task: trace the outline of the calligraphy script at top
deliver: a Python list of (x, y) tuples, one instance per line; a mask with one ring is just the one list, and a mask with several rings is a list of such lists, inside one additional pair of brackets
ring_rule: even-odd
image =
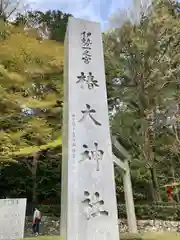
[(92, 59), (91, 48), (92, 43), (91, 36), (92, 34), (89, 32), (84, 31), (84, 32), (81, 33), (81, 46), (83, 50), (82, 59), (83, 60), (85, 64), (89, 64)]
[[(83, 53), (82, 60), (83, 60), (85, 64), (89, 64), (92, 59), (91, 49), (92, 41), (91, 36), (92, 36), (91, 32), (87, 32), (85, 31), (81, 33), (81, 48), (83, 49)], [(99, 87), (98, 79), (97, 81), (90, 70), (89, 72), (90, 73), (86, 75), (84, 72), (81, 72), (81, 75), (77, 76), (78, 81), (77, 79), (76, 83), (79, 84), (82, 89), (84, 89), (84, 85), (87, 85), (88, 89), (94, 89), (95, 87)]]

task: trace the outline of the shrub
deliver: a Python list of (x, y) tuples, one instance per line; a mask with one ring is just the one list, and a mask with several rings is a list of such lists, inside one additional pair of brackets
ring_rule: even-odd
[[(137, 219), (146, 220), (148, 219), (155, 220), (153, 219), (169, 220), (179, 221), (180, 219), (180, 205), (174, 204), (166, 204), (152, 203), (154, 204), (140, 205), (135, 205), (135, 210)], [(124, 219), (122, 218), (127, 218), (126, 212), (126, 208), (124, 204), (120, 204), (119, 206), (118, 204), (118, 210), (119, 218)]]
[[(135, 206), (135, 210), (137, 219), (145, 220), (149, 219), (153, 220), (156, 219), (165, 220), (180, 221), (180, 205), (176, 204), (162, 203), (150, 203), (146, 204), (136, 204)], [(50, 205), (51, 204), (47, 205), (40, 205), (38, 206), (43, 215), (47, 216), (51, 216), (60, 217), (60, 204)], [(125, 204), (119, 204), (118, 207), (118, 214), (120, 219), (126, 219), (127, 217)], [(27, 215), (32, 215), (32, 210), (27, 212)]]

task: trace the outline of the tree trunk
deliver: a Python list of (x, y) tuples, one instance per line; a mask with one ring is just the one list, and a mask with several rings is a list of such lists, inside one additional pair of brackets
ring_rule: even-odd
[(37, 202), (37, 192), (36, 194), (37, 188), (37, 169), (38, 159), (38, 155), (37, 153), (33, 156), (32, 171), (32, 179), (33, 183), (32, 192), (32, 200), (33, 204), (36, 204)]
[(160, 192), (158, 181), (155, 167), (154, 167), (150, 168), (150, 170), (152, 183), (154, 194), (154, 200), (160, 202), (162, 201), (161, 197)]
[[(173, 161), (174, 160), (170, 159), (171, 163), (171, 171), (174, 184), (176, 180), (175, 175), (175, 171)], [(176, 189), (175, 188), (176, 192), (175, 195), (176, 193), (176, 199), (179, 204), (180, 200), (179, 195), (178, 193)]]
[(149, 195), (148, 193), (149, 197), (148, 201), (154, 201), (154, 190), (151, 178), (151, 177), (150, 175), (149, 182)]

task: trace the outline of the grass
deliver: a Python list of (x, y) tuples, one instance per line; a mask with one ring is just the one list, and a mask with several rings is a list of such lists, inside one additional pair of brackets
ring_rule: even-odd
[(180, 240), (180, 234), (178, 233), (177, 233), (161, 232), (163, 233), (158, 232), (160, 233), (148, 233), (132, 235), (128, 234), (122, 234), (121, 239), (122, 240)]
[[(152, 233), (138, 234), (134, 235), (126, 234), (121, 234), (120, 239), (121, 240), (180, 240), (180, 233), (172, 233), (166, 232), (168, 233)], [(51, 236), (45, 237), (47, 236), (40, 236), (42, 237), (26, 238), (24, 239), (27, 240), (64, 240), (59, 236)]]
[(23, 239), (25, 240), (64, 240), (59, 236), (40, 236), (40, 237), (26, 238)]

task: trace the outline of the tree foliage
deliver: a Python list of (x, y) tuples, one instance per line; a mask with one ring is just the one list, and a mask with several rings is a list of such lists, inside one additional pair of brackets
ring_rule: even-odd
[(154, 1), (151, 7), (151, 12), (147, 15), (142, 15), (139, 24), (135, 24), (130, 21), (126, 21), (123, 26), (112, 31), (104, 35), (105, 56), (107, 80), (109, 92), (109, 102), (111, 110), (114, 109), (114, 114), (112, 122), (112, 132), (118, 136), (120, 142), (131, 152), (133, 157), (132, 168), (132, 176), (134, 168), (136, 176), (139, 172), (140, 179), (144, 175), (143, 182), (147, 178), (150, 191), (156, 200), (161, 200), (159, 183), (164, 184), (170, 180), (165, 178), (165, 167), (170, 166), (174, 168), (171, 160), (179, 155), (179, 96), (179, 81), (180, 67), (179, 63), (180, 31), (179, 32), (180, 17), (177, 10), (177, 5), (167, 1)]
[(32, 31), (26, 31), (22, 28), (1, 22), (1, 32), (5, 37), (1, 38), (0, 55), (0, 72), (1, 84), (0, 89), (2, 99), (0, 105), (0, 124), (1, 128), (0, 141), (0, 147), (1, 153), (0, 160), (2, 164), (8, 164), (13, 161), (22, 162), (27, 166), (31, 173), (33, 181), (33, 199), (36, 200), (37, 180), (37, 172), (40, 156), (44, 152), (61, 146), (61, 127), (62, 111), (61, 107), (63, 79), (63, 45), (49, 40), (45, 40), (41, 41), (36, 38), (36, 35), (32, 35)]
[[(164, 1), (153, 1), (151, 6), (148, 5), (148, 11), (141, 12), (137, 4), (136, 18), (132, 17), (133, 13), (124, 17), (124, 22), (119, 24), (117, 28), (103, 34), (109, 109), (111, 116), (111, 131), (132, 155), (132, 160), (130, 164), (135, 200), (167, 200), (166, 191), (163, 185), (179, 181), (180, 175), (179, 155), (180, 133), (179, 89), (180, 59), (179, 50), (180, 44), (180, 27), (179, 3), (166, 0)], [(1, 96), (0, 107), (0, 124), (1, 128), (0, 141), (0, 157), (1, 169), (0, 173), (1, 197), (26, 197), (30, 200), (41, 202), (45, 198), (51, 201), (60, 197), (61, 137), (63, 90), (63, 45), (60, 43), (64, 38), (68, 14), (64, 14), (60, 11), (48, 11), (44, 13), (39, 11), (18, 15), (14, 22), (2, 21), (0, 25), (0, 92)], [(122, 195), (123, 189), (120, 174), (117, 169), (116, 178), (118, 201), (124, 201)], [(179, 201), (179, 197), (176, 193), (176, 200)], [(143, 8), (147, 10), (147, 5)]]
[(45, 12), (37, 11), (28, 11), (24, 14), (19, 13), (16, 18), (15, 22), (13, 23), (16, 25), (23, 25), (30, 29), (35, 28), (39, 30), (39, 33), (41, 37), (45, 37), (59, 42), (63, 42), (64, 40), (68, 18), (68, 17), (73, 15), (69, 14), (63, 13), (59, 10), (54, 10), (52, 11), (50, 10)]

